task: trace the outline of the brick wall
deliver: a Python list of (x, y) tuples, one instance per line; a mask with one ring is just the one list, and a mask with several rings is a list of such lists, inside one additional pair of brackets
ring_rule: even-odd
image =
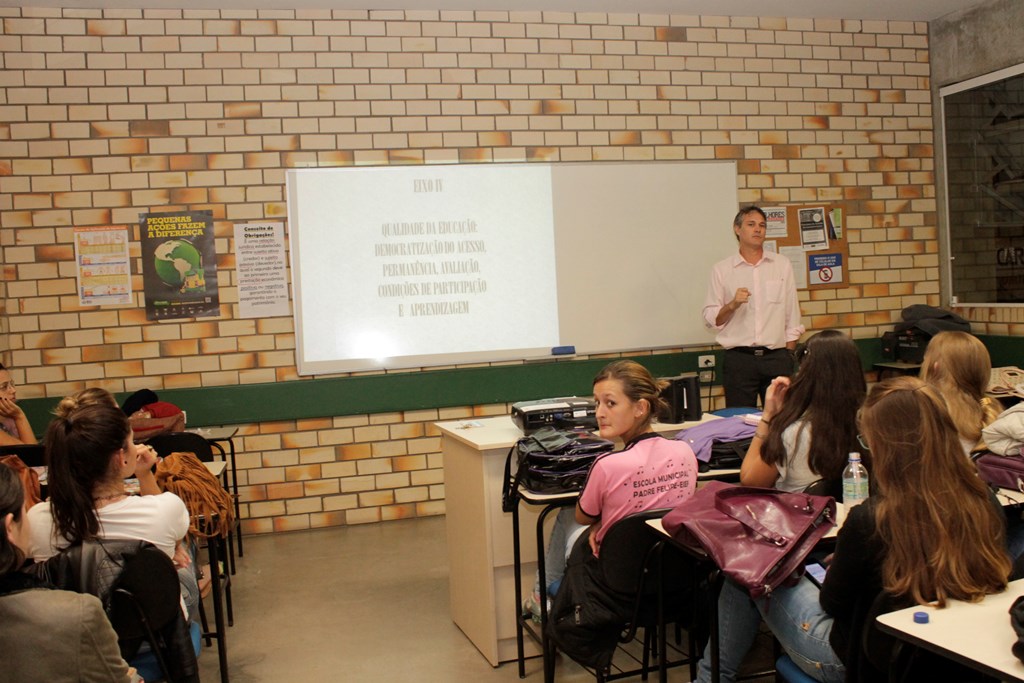
[[(291, 319), (237, 319), (232, 222), (284, 218), (284, 169), (301, 166), (448, 162), (737, 159), (741, 201), (767, 204), (829, 202), (845, 206), (850, 247), (850, 288), (800, 293), (808, 328), (840, 327), (859, 337), (877, 337), (909, 303), (940, 303), (927, 25), (903, 22), (536, 12), (2, 9), (0, 92), (0, 245), (3, 261), (3, 361), (14, 364), (22, 396), (59, 396), (92, 384), (116, 391), (296, 380)], [(504, 405), (243, 425), (238, 446), (248, 531), (270, 531), (444, 513), (439, 441), (431, 421), (506, 412)], [(142, 305), (140, 265), (134, 267), (137, 306), (80, 308), (75, 292), (71, 228), (99, 224), (135, 227), (141, 211), (209, 208), (215, 217), (222, 311), (220, 318), (147, 323)]]

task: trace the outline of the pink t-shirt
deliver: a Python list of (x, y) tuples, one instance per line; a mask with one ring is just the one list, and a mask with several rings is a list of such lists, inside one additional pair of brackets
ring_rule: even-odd
[(669, 440), (652, 433), (633, 441), (625, 450), (604, 455), (595, 461), (579, 500), (579, 507), (587, 516), (601, 518), (594, 532), (598, 546), (609, 528), (617, 521), (631, 514), (657, 508), (672, 508), (695, 492), (699, 464), (690, 446), (683, 441)]

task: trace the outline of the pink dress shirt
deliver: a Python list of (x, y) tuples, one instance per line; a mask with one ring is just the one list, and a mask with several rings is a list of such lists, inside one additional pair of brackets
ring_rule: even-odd
[[(791, 264), (787, 259), (773, 252), (765, 251), (759, 263), (750, 264), (737, 253), (715, 264), (712, 269), (704, 307), (702, 313), (708, 328), (717, 330), (716, 341), (724, 348), (760, 346), (776, 349), (784, 348), (788, 342), (797, 341), (806, 329), (800, 323), (800, 312)], [(738, 308), (728, 322), (722, 326), (714, 325), (719, 311), (734, 298), (736, 290), (744, 286), (751, 292), (750, 300)]]

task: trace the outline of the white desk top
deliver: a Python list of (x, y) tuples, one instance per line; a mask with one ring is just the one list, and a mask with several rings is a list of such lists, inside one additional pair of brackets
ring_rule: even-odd
[[(523, 434), (508, 415), (486, 418), (441, 422), (435, 423), (444, 435), (452, 437), (480, 451), (502, 448), (509, 449)], [(676, 424), (653, 423), (652, 428), (659, 433), (674, 433), (697, 424), (721, 418), (706, 412), (701, 420)]]
[(227, 465), (226, 460), (215, 460), (217, 461), (203, 462), (203, 463), (207, 470), (216, 477), (219, 477), (224, 471)]
[(563, 502), (575, 501), (579, 496), (578, 492), (547, 494), (539, 493), (524, 489), (520, 489), (519, 494), (522, 499), (529, 504), (538, 505)]
[(210, 441), (220, 441), (229, 440), (238, 433), (238, 426), (226, 426), (224, 427), (202, 427), (190, 428), (185, 431), (197, 434)]
[[(1011, 646), (1018, 639), (1010, 623), (1009, 608), (1016, 598), (1024, 594), (1024, 579), (1010, 583), (1003, 593), (988, 596), (977, 604), (951, 600), (943, 610), (928, 606), (915, 606), (880, 616), (876, 619), (882, 630), (1004, 680), (1024, 681), (1024, 664), (1011, 653)], [(913, 622), (913, 613), (918, 611), (929, 613), (929, 624), (918, 624)]]
[(996, 492), (996, 496), (999, 501), (1004, 507), (1012, 505), (1024, 504), (1024, 492), (1010, 489), (999, 488)]
[[(832, 538), (836, 537), (840, 528), (845, 521), (846, 515), (845, 508), (842, 503), (838, 502), (836, 504), (837, 524), (833, 526), (823, 538)], [(662, 535), (669, 537), (671, 536), (665, 531), (661, 518), (648, 520), (647, 519), (646, 524)]]

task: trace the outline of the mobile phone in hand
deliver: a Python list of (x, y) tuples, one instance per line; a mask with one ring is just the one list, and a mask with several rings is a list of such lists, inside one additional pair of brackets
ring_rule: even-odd
[(816, 562), (810, 562), (805, 565), (805, 571), (809, 579), (820, 588), (825, 580), (826, 568), (822, 565)]

